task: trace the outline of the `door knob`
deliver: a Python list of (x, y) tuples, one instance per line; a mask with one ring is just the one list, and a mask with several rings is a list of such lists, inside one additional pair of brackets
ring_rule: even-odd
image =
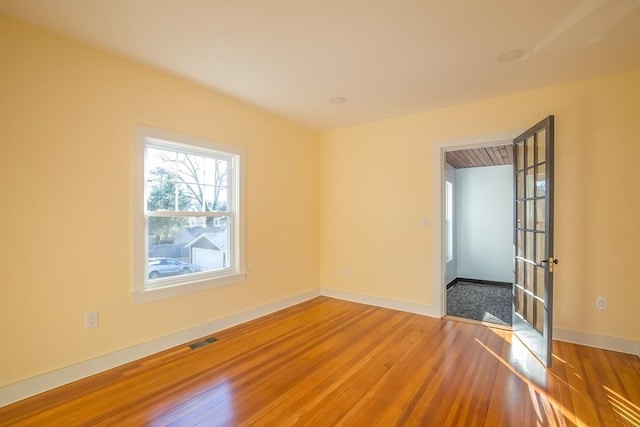
[(554, 267), (553, 266), (558, 264), (559, 262), (558, 260), (552, 257), (551, 256), (548, 260), (546, 259), (540, 261), (540, 264), (545, 265), (547, 265), (547, 268), (549, 272), (553, 272)]

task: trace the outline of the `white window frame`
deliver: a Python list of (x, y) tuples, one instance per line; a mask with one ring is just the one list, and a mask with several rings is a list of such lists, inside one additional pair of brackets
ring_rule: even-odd
[[(145, 302), (177, 296), (210, 288), (240, 283), (246, 280), (245, 262), (244, 177), (244, 149), (199, 138), (159, 129), (137, 125), (134, 131), (133, 216), (132, 297), (135, 303)], [(228, 170), (229, 190), (228, 211), (210, 214), (215, 217), (225, 216), (230, 218), (230, 267), (221, 270), (176, 276), (150, 282), (147, 276), (147, 266), (148, 246), (147, 227), (149, 215), (146, 209), (145, 184), (145, 157), (147, 147), (162, 148), (201, 155), (207, 155), (228, 159), (232, 169)], [(172, 212), (170, 216), (195, 216), (192, 212)]]

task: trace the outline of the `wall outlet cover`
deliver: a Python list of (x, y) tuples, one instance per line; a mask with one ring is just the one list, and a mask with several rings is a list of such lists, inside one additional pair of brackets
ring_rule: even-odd
[(93, 310), (88, 312), (85, 314), (85, 327), (88, 328), (94, 328), (98, 327), (99, 323), (99, 315), (97, 310)]
[(596, 302), (596, 308), (599, 310), (607, 310), (608, 306), (608, 302), (606, 297), (605, 297), (599, 296), (601, 297), (597, 297)]

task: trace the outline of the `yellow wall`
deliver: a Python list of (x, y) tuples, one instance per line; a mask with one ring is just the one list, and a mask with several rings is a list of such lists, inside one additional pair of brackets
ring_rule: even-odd
[[(332, 131), (321, 136), (321, 285), (326, 288), (429, 305), (433, 303), (433, 233), (439, 230), (422, 227), (422, 217), (432, 217), (434, 174), (433, 167), (434, 141), (526, 129), (551, 113), (556, 117), (555, 255), (561, 261), (555, 275), (554, 327), (563, 329), (640, 341), (640, 183), (640, 73), (632, 73), (563, 85)], [(596, 311), (595, 300), (599, 294), (609, 298), (609, 311)]]
[[(421, 304), (432, 304), (433, 228), (422, 228), (422, 217), (432, 217), (434, 141), (525, 128), (549, 114), (556, 114), (556, 255), (562, 261), (556, 275), (556, 327), (635, 340), (640, 340), (640, 219), (640, 73), (626, 74), (565, 85), (318, 134), (227, 97), (152, 69), (69, 41), (0, 16), (0, 359), (0, 386), (183, 330), (321, 286)], [(247, 148), (247, 266), (249, 274), (246, 283), (150, 303), (131, 303), (131, 218), (133, 125), (142, 124)], [(100, 309), (100, 328), (84, 329), (84, 312)], [(595, 296), (608, 296), (610, 311), (595, 311)]]
[[(0, 279), (0, 381), (4, 385), (227, 316), (315, 288), (319, 285), (319, 187), (318, 134), (257, 109), (169, 75), (66, 40), (7, 18), (0, 17)], [(247, 259), (248, 279), (245, 283), (151, 303), (133, 304), (131, 300), (132, 155), (134, 124), (143, 124), (247, 148)], [(100, 328), (84, 329), (84, 312), (97, 308), (100, 312)]]

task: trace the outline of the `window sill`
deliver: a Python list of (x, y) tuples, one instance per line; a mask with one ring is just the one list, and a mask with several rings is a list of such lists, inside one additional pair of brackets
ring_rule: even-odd
[(180, 296), (208, 289), (230, 285), (241, 283), (246, 280), (246, 272), (235, 273), (219, 277), (204, 280), (189, 282), (161, 287), (136, 290), (132, 291), (131, 296), (134, 303), (144, 303)]

